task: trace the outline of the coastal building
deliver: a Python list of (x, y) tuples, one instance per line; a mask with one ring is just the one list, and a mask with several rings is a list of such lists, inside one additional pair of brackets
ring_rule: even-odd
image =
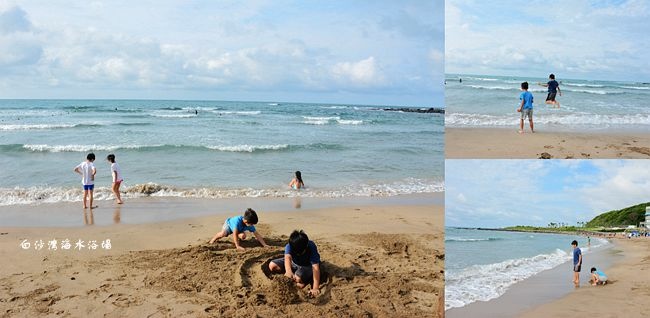
[(639, 227), (643, 228), (644, 227), (648, 229), (650, 229), (650, 206), (648, 206), (646, 207), (645, 218), (645, 222), (641, 222)]

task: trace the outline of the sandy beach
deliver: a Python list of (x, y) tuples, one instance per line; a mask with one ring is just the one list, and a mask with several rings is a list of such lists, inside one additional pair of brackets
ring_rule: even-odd
[(606, 273), (611, 282), (604, 286), (592, 286), (583, 282), (580, 288), (560, 299), (537, 307), (525, 313), (521, 317), (648, 317), (646, 306), (650, 297), (650, 239), (643, 239), (639, 238), (630, 240), (621, 238), (616, 240), (616, 248), (621, 250), (622, 259), (614, 264)]
[[(312, 316), (394, 317), (417, 316), (436, 317), (444, 288), (444, 247), (443, 206), (435, 205), (354, 205), (307, 210), (290, 210), (268, 213), (260, 212), (259, 231), (271, 247), (263, 248), (254, 240), (243, 242), (246, 252), (236, 252), (230, 237), (210, 245), (206, 243), (222, 224), (226, 215), (201, 216), (187, 219), (141, 224), (124, 224), (66, 227), (0, 227), (0, 317), (66, 316), (153, 317)], [(281, 255), (289, 233), (295, 229), (304, 229), (318, 246), (326, 273), (319, 297), (309, 298), (306, 290), (296, 290), (276, 276), (269, 277), (263, 267), (269, 260)], [(111, 249), (104, 248), (76, 250), (74, 244), (80, 238), (87, 245), (94, 240), (98, 245), (110, 238)], [(70, 239), (72, 246), (71, 250), (48, 250), (47, 240)], [(68, 204), (51, 204), (48, 213), (70, 213)], [(30, 214), (30, 207), (14, 207), (16, 214)], [(46, 242), (42, 249), (35, 249), (35, 243), (38, 239)], [(20, 244), (31, 241), (30, 249), (23, 249)], [(110, 219), (114, 212), (108, 208), (105, 218)], [(210, 200), (204, 200), (201, 205), (211, 205)]]
[(545, 131), (541, 128), (533, 134), (528, 129), (523, 135), (517, 132), (517, 126), (511, 129), (491, 128), (445, 128), (445, 146), (446, 158), (451, 159), (471, 158), (476, 159), (493, 159), (497, 158), (520, 159), (536, 159), (544, 156), (552, 159), (650, 159), (650, 135), (630, 132), (629, 133), (619, 132), (606, 133), (594, 132), (585, 133)]

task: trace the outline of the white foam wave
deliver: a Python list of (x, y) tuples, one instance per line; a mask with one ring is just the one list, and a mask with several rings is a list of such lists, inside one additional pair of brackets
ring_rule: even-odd
[[(650, 114), (622, 115), (600, 115), (585, 113), (571, 113), (567, 114), (559, 113), (548, 114), (542, 113), (535, 113), (534, 118), (535, 124), (564, 125), (568, 125), (572, 126), (579, 125), (592, 125), (596, 126), (621, 125), (650, 125)], [(460, 113), (447, 113), (445, 116), (445, 125), (452, 127), (476, 127), (499, 126), (510, 126), (518, 124), (520, 118), (518, 114), (513, 111), (512, 115), (507, 116), (501, 115), (472, 114)]]
[(153, 117), (164, 118), (189, 118), (196, 117), (197, 115), (193, 113), (191, 114), (166, 114), (158, 113), (154, 113), (149, 115)]
[[(521, 90), (519, 85), (507, 86), (491, 86), (473, 85), (469, 85), (467, 86), (473, 88), (477, 89), (494, 90), (508, 90), (517, 91)], [(528, 91), (531, 92), (547, 92), (547, 89), (530, 87)]]
[(50, 129), (69, 128), (73, 128), (79, 126), (79, 124), (33, 124), (13, 125), (0, 125), (0, 130), (4, 130), (8, 131), (13, 130), (41, 130)]
[(492, 78), (473, 77), (466, 77), (464, 78), (469, 79), (483, 81), (498, 81), (498, 79)]
[(356, 125), (363, 124), (363, 120), (344, 120), (340, 119), (342, 120), (337, 120), (338, 123), (344, 125)]
[(501, 240), (498, 238), (459, 238), (451, 237), (445, 239), (445, 242), (477, 242), (490, 241)]
[(542, 254), (527, 258), (511, 259), (498, 263), (483, 265), (474, 265), (464, 269), (456, 273), (447, 271), (445, 279), (445, 309), (461, 307), (476, 301), (487, 301), (499, 297), (505, 293), (508, 288), (517, 282), (521, 281), (541, 272), (555, 267), (570, 260), (571, 256), (566, 252), (557, 248), (555, 252), (548, 254)]
[(215, 113), (220, 114), (226, 114), (243, 115), (257, 115), (261, 114), (261, 111), (215, 111)]
[[(408, 179), (392, 183), (352, 185), (333, 188), (318, 188), (308, 187), (298, 191), (285, 188), (267, 188), (263, 189), (247, 188), (181, 188), (150, 183), (130, 186), (126, 184), (121, 190), (125, 198), (152, 197), (208, 198), (215, 199), (221, 198), (286, 197), (312, 197), (331, 198), (354, 197), (386, 197), (398, 195), (424, 193), (435, 193), (444, 191), (444, 182), (416, 179)], [(80, 188), (31, 187), (27, 188), (0, 188), (0, 206), (21, 205), (66, 202), (81, 202), (83, 194)], [(110, 187), (95, 186), (94, 197), (96, 201), (114, 199)]]
[(611, 91), (598, 90), (578, 89), (565, 89), (565, 91), (575, 92), (580, 93), (594, 94), (601, 95), (616, 94), (620, 94), (623, 92)]
[(25, 144), (22, 148), (35, 152), (76, 152), (99, 151), (113, 151), (119, 149), (137, 149), (145, 146), (133, 145), (58, 145), (36, 144)]
[(566, 82), (562, 82), (561, 85), (571, 86), (578, 87), (584, 87), (597, 88), (601, 88), (605, 87), (604, 85), (594, 84), (575, 83)]
[(346, 106), (322, 106), (319, 108), (328, 109), (344, 109), (349, 107)]
[(257, 150), (277, 150), (289, 148), (289, 144), (279, 144), (277, 145), (246, 145), (224, 146), (205, 146), (208, 148), (214, 150), (229, 152), (253, 152)]
[(641, 87), (637, 86), (619, 86), (617, 87), (626, 89), (641, 90), (650, 90), (650, 87), (645, 86)]
[(276, 103), (269, 103), (266, 105), (273, 106), (277, 106), (280, 104)]
[(303, 116), (304, 119), (306, 120), (302, 122), (306, 124), (317, 125), (324, 125), (329, 124), (330, 121), (334, 120), (339, 121), (337, 120), (341, 120), (341, 118), (337, 116), (331, 117), (317, 117)]

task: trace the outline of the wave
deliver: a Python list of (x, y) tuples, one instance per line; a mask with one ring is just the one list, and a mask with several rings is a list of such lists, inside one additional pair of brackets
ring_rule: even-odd
[(324, 117), (320, 117), (302, 116), (306, 120), (302, 122), (305, 124), (318, 125), (325, 125), (330, 123), (334, 121), (342, 125), (356, 125), (363, 124), (363, 120), (342, 119), (338, 116)]
[(617, 86), (617, 87), (625, 89), (640, 90), (650, 90), (650, 87), (646, 86)]
[(495, 238), (489, 237), (491, 238), (447, 238), (446, 237), (445, 242), (475, 242), (494, 241), (499, 241), (504, 239), (502, 238)]
[[(464, 78), (473, 80), (486, 81), (497, 81), (500, 79), (492, 78), (475, 77), (471, 77), (467, 76), (469, 77), (464, 77)], [(461, 78), (463, 78), (462, 76)]]
[(69, 145), (26, 144), (14, 144), (0, 145), (0, 149), (4, 152), (78, 152), (101, 151), (115, 151), (120, 150), (143, 151), (164, 151), (172, 149), (180, 149), (200, 151), (245, 152), (252, 153), (272, 151), (320, 150), (341, 150), (346, 147), (338, 144), (312, 143), (314, 144), (294, 145), (283, 144), (269, 145), (250, 145), (246, 144), (240, 145), (217, 145), (213, 146), (195, 145), (171, 145), (167, 144), (159, 145), (77, 145), (73, 144)]
[(510, 286), (520, 281), (528, 278), (545, 270), (551, 269), (570, 260), (571, 256), (566, 252), (557, 248), (553, 253), (547, 254), (540, 254), (532, 257), (526, 258), (511, 259), (498, 263), (483, 265), (474, 265), (464, 269), (456, 273), (447, 271), (445, 278), (445, 305), (446, 309), (461, 307), (476, 301), (487, 301), (502, 296)]
[[(471, 85), (467, 85), (467, 87), (470, 87), (475, 89), (494, 90), (506, 90), (519, 91), (520, 89), (519, 85), (507, 86), (493, 86)], [(528, 92), (536, 92), (540, 93), (543, 92), (547, 92), (547, 89), (543, 88), (535, 88), (531, 87)]]
[(603, 95), (612, 95), (625, 94), (625, 92), (621, 91), (613, 91), (597, 90), (577, 89), (566, 89), (563, 91), (565, 91), (590, 94)]
[(148, 115), (152, 117), (165, 118), (189, 118), (196, 117), (197, 115), (193, 113), (181, 114), (165, 114), (154, 113)]
[[(202, 198), (214, 199), (225, 198), (250, 198), (267, 197), (271, 198), (294, 197), (340, 198), (345, 197), (384, 197), (408, 194), (443, 192), (444, 186), (443, 182), (415, 179), (408, 179), (399, 182), (376, 184), (358, 184), (332, 188), (315, 188), (309, 187), (299, 191), (283, 188), (219, 188), (215, 187), (209, 188), (185, 188), (153, 183), (136, 184), (131, 186), (127, 184), (122, 188), (123, 198), (161, 197)], [(34, 205), (46, 203), (73, 202), (81, 202), (83, 194), (77, 187), (58, 188), (54, 187), (37, 187), (17, 188), (0, 188), (0, 206), (21, 205)], [(95, 186), (94, 201), (110, 200), (114, 199), (110, 187)]]
[[(537, 113), (534, 119), (536, 124), (563, 125), (571, 126), (580, 125), (608, 126), (611, 125), (650, 125), (650, 114), (624, 115), (601, 115), (585, 113), (559, 114), (541, 114)], [(517, 125), (519, 122), (519, 118), (518, 114), (514, 112), (514, 108), (511, 116), (499, 115), (473, 114), (461, 113), (448, 113), (445, 117), (445, 125), (452, 127), (466, 127), (509, 126)]]
[(261, 114), (261, 111), (213, 111), (213, 113), (218, 114), (226, 114), (231, 115), (229, 114), (240, 115), (257, 115)]
[(101, 124), (24, 124), (20, 125), (11, 124), (7, 125), (0, 125), (0, 130), (8, 131), (15, 130), (38, 130), (59, 129), (80, 127), (92, 127), (101, 126)]
[(597, 88), (601, 88), (605, 87), (605, 85), (595, 84), (574, 83), (567, 82), (563, 82), (559, 85), (571, 86), (576, 87), (584, 87)]

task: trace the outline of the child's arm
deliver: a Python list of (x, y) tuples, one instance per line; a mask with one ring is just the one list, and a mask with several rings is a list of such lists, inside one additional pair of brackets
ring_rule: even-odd
[(545, 87), (548, 87), (548, 84), (545, 84), (538, 82), (538, 85)]
[(96, 174), (96, 169), (94, 166), (92, 169), (91, 180), (95, 181), (94, 180), (94, 178)]
[(293, 275), (294, 276), (291, 266), (292, 259), (290, 254), (285, 254), (284, 256), (285, 272), (285, 276), (290, 278), (293, 279), (294, 279)]
[(312, 288), (310, 292), (312, 296), (316, 296), (320, 293), (319, 289), (320, 283), (320, 264), (312, 264), (313, 277), (313, 281)]
[(113, 182), (116, 182), (117, 180), (117, 171), (113, 170), (112, 172)]
[(270, 246), (266, 244), (262, 236), (256, 231), (254, 232), (253, 233), (255, 237), (262, 245), (262, 246), (266, 247)]
[(81, 175), (82, 175), (82, 173), (79, 167), (78, 166), (74, 168), (73, 171)]
[(236, 228), (234, 229), (233, 230), (233, 241), (237, 250), (244, 251), (245, 249), (244, 247), (240, 246), (239, 241), (239, 232), (237, 228)]
[(562, 96), (562, 93), (558, 84), (557, 88), (556, 88), (560, 96)]
[(580, 253), (578, 263), (577, 265), (580, 266), (582, 265), (582, 253)]
[(524, 104), (525, 102), (522, 98), (519, 108), (518, 107), (517, 112), (521, 112)]

